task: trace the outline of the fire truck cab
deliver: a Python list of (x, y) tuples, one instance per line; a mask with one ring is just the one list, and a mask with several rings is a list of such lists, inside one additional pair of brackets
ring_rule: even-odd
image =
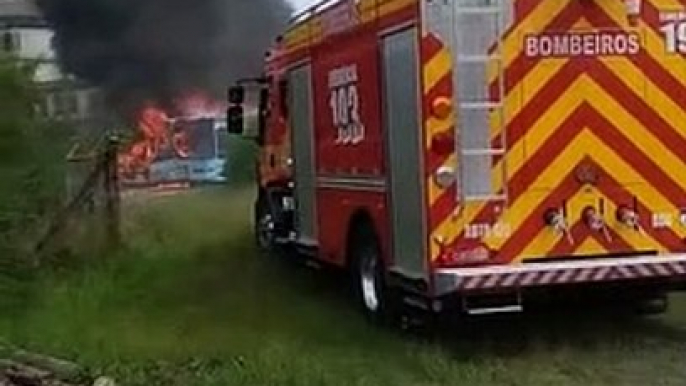
[(260, 146), (257, 174), (259, 192), (255, 205), (255, 233), (260, 247), (270, 250), (287, 244), (317, 261), (351, 270), (361, 307), (374, 319), (385, 315), (397, 302), (437, 312), (454, 303), (469, 314), (520, 310), (528, 292), (588, 287), (617, 288), (637, 301), (656, 300), (666, 306), (665, 293), (683, 289), (686, 278), (686, 38), (686, 2), (680, 0), (327, 0), (297, 15), (266, 57), (264, 76), (233, 86), (229, 94), (228, 130), (255, 139)]

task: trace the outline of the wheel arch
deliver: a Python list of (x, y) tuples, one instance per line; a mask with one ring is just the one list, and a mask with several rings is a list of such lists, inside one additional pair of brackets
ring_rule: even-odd
[(384, 263), (387, 263), (386, 255), (384, 252), (383, 244), (379, 227), (370, 210), (364, 207), (360, 207), (353, 211), (349, 219), (347, 229), (344, 255), (345, 257), (345, 266), (349, 268), (353, 262), (352, 259), (354, 244), (359, 236), (365, 232), (371, 232), (377, 243)]

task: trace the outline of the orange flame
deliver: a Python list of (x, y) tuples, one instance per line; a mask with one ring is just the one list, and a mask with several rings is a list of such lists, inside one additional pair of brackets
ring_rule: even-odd
[(121, 172), (125, 177), (134, 179), (137, 174), (143, 174), (149, 180), (150, 166), (161, 150), (167, 143), (167, 133), (170, 120), (166, 112), (152, 104), (148, 104), (141, 110), (137, 123), (137, 127), (140, 138), (131, 145), (129, 149), (120, 155), (120, 168)]

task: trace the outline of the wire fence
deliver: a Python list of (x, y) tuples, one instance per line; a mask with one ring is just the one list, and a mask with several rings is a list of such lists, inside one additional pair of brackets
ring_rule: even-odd
[(63, 248), (86, 248), (94, 252), (105, 252), (119, 246), (121, 242), (120, 229), (121, 225), (120, 194), (120, 186), (117, 167), (117, 160), (119, 141), (115, 136), (107, 135), (95, 144), (75, 144), (66, 158), (68, 165), (66, 179), (67, 200), (64, 206), (53, 218), (44, 234), (35, 245), (35, 255), (38, 259), (48, 251)]

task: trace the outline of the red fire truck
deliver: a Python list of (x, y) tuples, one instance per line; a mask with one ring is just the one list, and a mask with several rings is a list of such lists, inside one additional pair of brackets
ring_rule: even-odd
[[(399, 303), (438, 312), (453, 304), (471, 314), (521, 310), (523, 299), (539, 290), (614, 289), (637, 303), (650, 302), (656, 311), (664, 311), (668, 292), (685, 289), (686, 269), (686, 0), (341, 0), (324, 2), (298, 14), (268, 54), (263, 76), (230, 88), (229, 130), (256, 139), (260, 145), (258, 197), (255, 206), (255, 231), (261, 247), (293, 246), (320, 262), (350, 269), (364, 313), (378, 319)], [(250, 98), (256, 111), (243, 111)]]

